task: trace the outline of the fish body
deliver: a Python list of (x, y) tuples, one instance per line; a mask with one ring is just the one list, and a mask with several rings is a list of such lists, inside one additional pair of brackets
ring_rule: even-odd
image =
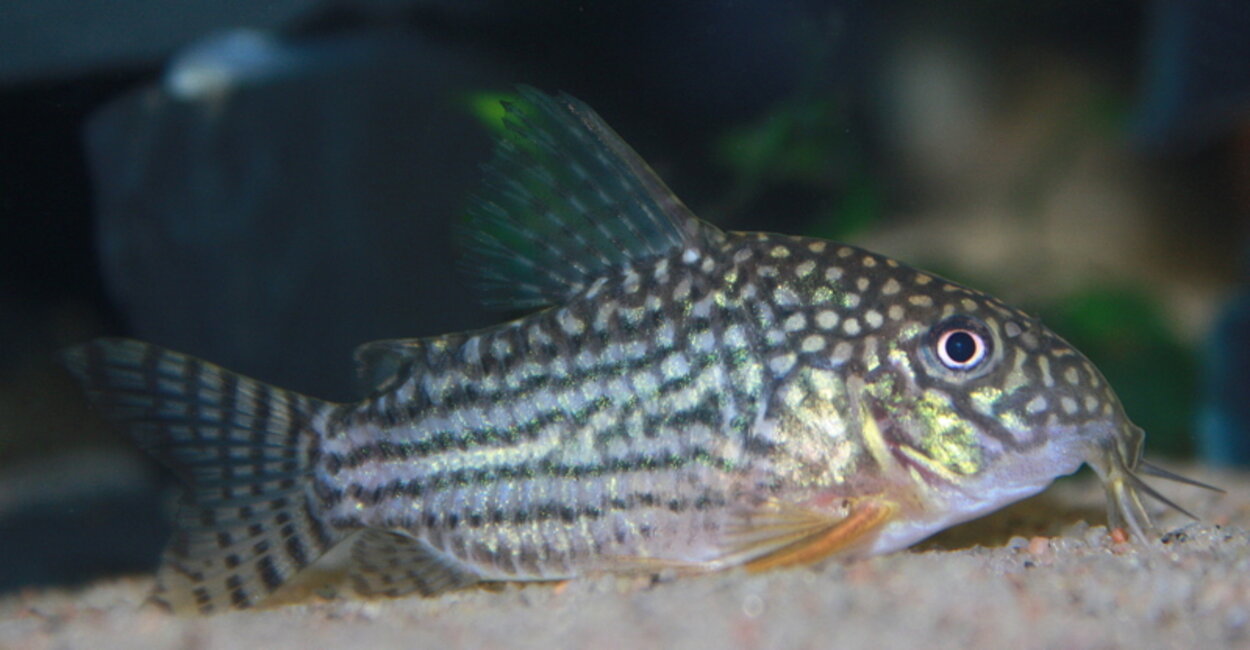
[(522, 88), (466, 229), (470, 271), (494, 303), (538, 309), (524, 318), (478, 331), (366, 344), (356, 352), (364, 376), (381, 378), (375, 390), (359, 403), (335, 404), (272, 387), (176, 352), (128, 339), (102, 339), (73, 349), (66, 358), (96, 404), (181, 477), (190, 489), (159, 575), (158, 596), (177, 609), (206, 613), (261, 604), (336, 546), (350, 551), (349, 573), (358, 591), (368, 594), (436, 593), (486, 582), (566, 579), (597, 572), (704, 572), (742, 565), (762, 569), (888, 552), (1042, 490), (1055, 478), (1091, 463), (1107, 483), (1112, 520), (1144, 538), (1151, 524), (1139, 494), (1156, 495), (1133, 472), (1180, 479), (1140, 461), (1142, 438), (1098, 369), (1040, 322), (990, 296), (850, 245), (772, 233), (725, 233), (693, 216), (623, 141), (581, 102)]

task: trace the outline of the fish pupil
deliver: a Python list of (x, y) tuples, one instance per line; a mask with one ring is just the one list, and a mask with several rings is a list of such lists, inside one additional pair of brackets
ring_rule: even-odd
[(959, 318), (955, 323), (948, 322), (939, 328), (935, 346), (937, 355), (942, 364), (952, 370), (969, 370), (977, 366), (988, 357), (989, 348), (987, 339), (980, 331), (978, 326), (968, 319)]
[(953, 361), (960, 364), (966, 363), (974, 357), (977, 351), (977, 343), (973, 336), (968, 332), (964, 331), (957, 331), (951, 333), (947, 338), (945, 345), (945, 350), (948, 357)]

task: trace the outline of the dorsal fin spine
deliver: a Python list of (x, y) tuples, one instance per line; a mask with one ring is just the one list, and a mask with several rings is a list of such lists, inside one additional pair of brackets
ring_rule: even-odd
[(503, 102), (505, 130), (498, 142), (494, 158), (485, 168), (484, 189), (470, 209), (462, 240), (470, 250), (463, 267), (480, 282), (489, 303), (507, 307), (532, 307), (562, 303), (598, 279), (632, 263), (668, 254), (682, 247), (702, 248), (710, 227), (695, 218), (651, 170), (591, 109), (568, 95), (553, 97), (522, 86), (517, 100)]

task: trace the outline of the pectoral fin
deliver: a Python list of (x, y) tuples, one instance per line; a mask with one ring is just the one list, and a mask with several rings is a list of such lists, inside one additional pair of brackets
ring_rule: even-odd
[(865, 500), (851, 504), (843, 516), (795, 506), (781, 506), (757, 515), (745, 518), (741, 529), (732, 533), (733, 545), (730, 555), (744, 558), (747, 569), (753, 572), (813, 563), (853, 547), (867, 539), (893, 517), (897, 509), (893, 503), (880, 500)]
[(898, 508), (895, 503), (879, 498), (855, 501), (842, 509), (833, 511), (778, 502), (771, 502), (755, 508), (744, 510), (736, 522), (727, 526), (719, 552), (703, 559), (689, 560), (667, 557), (615, 556), (604, 559), (604, 568), (614, 573), (691, 575), (717, 571), (742, 565), (752, 572), (813, 563), (866, 542), (897, 514)]
[(599, 569), (613, 574), (625, 576), (645, 576), (649, 575), (672, 576), (692, 576), (711, 572), (722, 569), (726, 566), (718, 561), (688, 561), (665, 558), (620, 555), (604, 557)]

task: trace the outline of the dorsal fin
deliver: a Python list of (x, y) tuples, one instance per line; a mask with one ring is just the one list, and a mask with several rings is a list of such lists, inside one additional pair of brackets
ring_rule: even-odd
[(560, 303), (606, 272), (631, 261), (664, 255), (680, 247), (704, 248), (719, 232), (693, 215), (646, 164), (591, 108), (566, 94), (555, 98), (521, 85), (519, 102), (504, 102), (506, 133), (499, 139), (493, 160), (485, 168), (484, 188), (471, 207), (462, 233), (468, 250), (464, 267), (480, 286), (489, 305), (511, 308), (527, 308)]

